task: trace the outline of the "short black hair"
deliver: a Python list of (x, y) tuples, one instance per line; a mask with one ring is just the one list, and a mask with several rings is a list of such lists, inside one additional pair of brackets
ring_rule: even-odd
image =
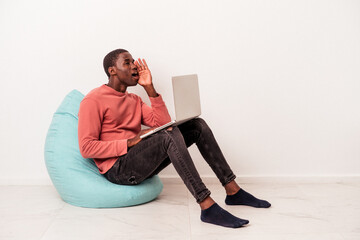
[(123, 49), (117, 49), (110, 52), (105, 56), (103, 61), (103, 65), (105, 72), (106, 73), (108, 77), (110, 77), (110, 73), (108, 72), (108, 68), (115, 65), (115, 63), (119, 55), (120, 54), (124, 52), (128, 52), (127, 50)]

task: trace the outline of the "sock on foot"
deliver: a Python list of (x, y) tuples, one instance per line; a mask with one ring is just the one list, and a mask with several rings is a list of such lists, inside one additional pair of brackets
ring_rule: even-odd
[(268, 208), (272, 205), (267, 201), (258, 199), (249, 193), (242, 189), (240, 189), (236, 194), (232, 195), (227, 195), (225, 202), (228, 205), (245, 205), (260, 208)]
[(201, 210), (201, 220), (204, 222), (210, 223), (226, 227), (237, 228), (249, 223), (249, 221), (247, 220), (236, 217), (220, 207), (216, 202), (215, 204), (214, 204), (210, 207), (204, 210)]

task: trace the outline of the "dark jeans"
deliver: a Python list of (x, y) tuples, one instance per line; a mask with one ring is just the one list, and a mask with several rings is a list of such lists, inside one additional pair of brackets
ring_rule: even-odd
[(197, 171), (187, 148), (195, 142), (203, 157), (210, 166), (223, 186), (236, 178), (226, 161), (210, 129), (204, 120), (200, 118), (197, 118), (186, 122), (176, 127), (171, 131), (163, 130), (144, 139), (134, 146), (129, 149), (127, 154), (120, 156), (113, 167), (103, 175), (110, 181), (117, 184), (132, 185), (138, 184), (145, 180), (157, 174), (171, 163), (172, 163), (177, 172), (184, 182), (187, 188), (199, 203), (209, 196), (210, 192), (203, 183)]

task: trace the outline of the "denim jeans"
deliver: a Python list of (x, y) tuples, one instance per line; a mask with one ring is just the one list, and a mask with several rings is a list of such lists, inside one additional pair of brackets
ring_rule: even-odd
[(203, 119), (196, 118), (175, 127), (171, 131), (163, 130), (144, 139), (134, 146), (128, 149), (128, 153), (119, 157), (111, 169), (103, 175), (110, 181), (117, 184), (131, 185), (135, 185), (157, 174), (171, 163), (172, 163), (176, 170), (188, 189), (197, 201), (199, 203), (209, 196), (210, 192), (202, 181), (190, 155), (187, 148), (195, 142), (203, 157), (210, 166), (223, 186), (236, 178), (226, 161), (215, 139), (211, 130)]

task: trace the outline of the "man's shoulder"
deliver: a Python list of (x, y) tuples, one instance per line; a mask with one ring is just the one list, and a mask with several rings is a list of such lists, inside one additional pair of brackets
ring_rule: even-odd
[(95, 88), (89, 91), (84, 97), (81, 102), (86, 102), (88, 104), (94, 104), (95, 102), (96, 106), (99, 101), (100, 103), (103, 96), (103, 95), (101, 91), (101, 86), (96, 88)]
[(101, 86), (97, 87), (91, 90), (85, 95), (83, 100), (86, 99), (91, 99), (96, 100), (102, 98), (104, 95), (103, 88), (104, 87)]
[(98, 86), (100, 87), (97, 87), (89, 91), (85, 96), (86, 97), (97, 96), (101, 96), (102, 92), (102, 86)]

